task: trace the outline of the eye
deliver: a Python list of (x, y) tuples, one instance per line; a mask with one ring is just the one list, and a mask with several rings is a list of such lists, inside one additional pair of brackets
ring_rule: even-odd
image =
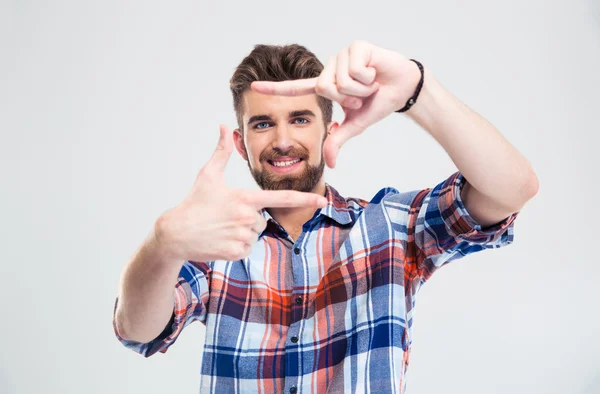
[(309, 120), (305, 118), (296, 118), (295, 117), (294, 122), (299, 121), (303, 121), (298, 124), (305, 124), (309, 123)]
[[(258, 123), (252, 128), (257, 129), (263, 129), (269, 127), (269, 122), (260, 122), (262, 123)], [(264, 126), (261, 126), (262, 125)]]

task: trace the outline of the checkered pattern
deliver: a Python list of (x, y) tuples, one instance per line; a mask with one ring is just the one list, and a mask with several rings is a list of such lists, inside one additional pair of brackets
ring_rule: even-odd
[(159, 351), (164, 353), (175, 341), (184, 327), (197, 320), (207, 325), (201, 373), (201, 392), (270, 393), (381, 392), (404, 393), (412, 338), (412, 318), (418, 290), (440, 267), (453, 260), (484, 249), (501, 247), (512, 242), (515, 213), (496, 225), (483, 229), (468, 215), (459, 192), (466, 181), (459, 171), (433, 188), (401, 193), (392, 188), (383, 188), (369, 201), (353, 198), (343, 198), (331, 185), (326, 185), (327, 206), (317, 211), (303, 227), (301, 235), (295, 240), (263, 209), (268, 225), (253, 248), (250, 256), (239, 261), (184, 262), (175, 291), (174, 322), (159, 337), (147, 344), (124, 340), (114, 328), (116, 335), (124, 345), (148, 357)]

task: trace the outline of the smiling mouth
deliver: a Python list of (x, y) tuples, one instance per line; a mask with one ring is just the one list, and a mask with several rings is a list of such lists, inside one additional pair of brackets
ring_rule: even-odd
[(290, 160), (281, 160), (275, 161), (271, 160), (267, 160), (271, 165), (275, 167), (282, 168), (290, 167), (297, 163), (298, 163), (303, 160), (300, 158), (296, 158), (298, 159)]

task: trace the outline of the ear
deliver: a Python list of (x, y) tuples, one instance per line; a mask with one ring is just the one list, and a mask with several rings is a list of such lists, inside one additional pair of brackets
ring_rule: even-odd
[(244, 138), (240, 130), (236, 128), (233, 132), (234, 144), (238, 152), (242, 157), (245, 161), (248, 161), (248, 158), (244, 143)]
[(339, 127), (340, 126), (338, 122), (336, 121), (332, 121), (328, 123), (327, 130), (326, 129), (327, 134), (330, 134), (336, 131)]

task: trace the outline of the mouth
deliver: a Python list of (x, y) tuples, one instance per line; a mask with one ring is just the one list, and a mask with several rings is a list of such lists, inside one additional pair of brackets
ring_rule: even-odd
[(303, 158), (293, 158), (295, 159), (288, 158), (284, 158), (286, 159), (267, 160), (269, 166), (274, 172), (281, 173), (285, 173), (293, 171), (298, 168), (299, 168), (301, 163), (303, 162)]

